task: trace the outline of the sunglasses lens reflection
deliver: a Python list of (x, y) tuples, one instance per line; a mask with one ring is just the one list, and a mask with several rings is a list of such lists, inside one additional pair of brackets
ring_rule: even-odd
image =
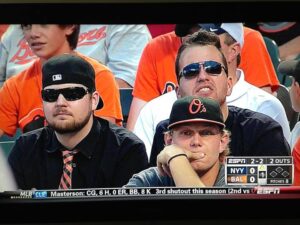
[(181, 71), (181, 76), (183, 76), (187, 79), (190, 79), (196, 77), (199, 73), (201, 69), (201, 65), (203, 65), (203, 68), (207, 74), (214, 76), (221, 74), (222, 70), (222, 65), (219, 63), (215, 61), (206, 61), (202, 63), (194, 63), (190, 64), (183, 68), (182, 73)]
[(81, 99), (86, 95), (89, 91), (85, 89), (82, 87), (70, 87), (72, 88), (56, 89), (48, 89), (42, 90), (42, 99), (47, 102), (53, 102), (57, 101), (58, 98), (61, 93), (67, 101), (73, 101)]

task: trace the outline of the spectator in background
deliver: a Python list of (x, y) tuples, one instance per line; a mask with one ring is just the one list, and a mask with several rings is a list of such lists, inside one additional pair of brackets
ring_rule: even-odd
[(152, 39), (146, 25), (80, 25), (80, 35), (79, 37), (77, 51), (80, 52), (97, 60), (110, 68), (113, 73), (120, 88), (130, 88), (134, 86), (137, 67), (143, 50), (147, 43)]
[[(109, 67), (113, 73), (120, 88), (127, 88), (133, 86), (135, 79), (136, 71), (141, 54), (145, 46), (151, 39), (150, 33), (145, 25), (103, 25), (99, 24), (87, 25), (80, 25), (80, 33), (76, 50), (81, 53), (97, 60), (101, 63)], [(1, 40), (0, 47), (0, 88), (3, 84), (3, 82), (13, 75), (19, 73), (30, 66), (36, 57), (24, 39), (22, 30), (19, 25), (11, 25)]]
[[(220, 38), (222, 49), (228, 64), (228, 72), (233, 82), (233, 87), (232, 92), (226, 99), (228, 105), (231, 105), (252, 110), (253, 111), (262, 113), (268, 115), (280, 124), (283, 130), (284, 136), (288, 142), (290, 138), (290, 129), (288, 120), (283, 106), (279, 100), (275, 97), (247, 82), (246, 78), (248, 74), (254, 75), (256, 72), (256, 78), (258, 81), (261, 77), (265, 77), (261, 72), (251, 69), (256, 67), (259, 64), (267, 64), (269, 62), (269, 69), (263, 71), (271, 71), (272, 63), (267, 60), (269, 58), (267, 51), (262, 51), (265, 45), (260, 46), (255, 52), (262, 57), (258, 56), (254, 58), (255, 54), (254, 52), (251, 54), (254, 48), (250, 48), (250, 44), (264, 44), (263, 40), (254, 42), (258, 38), (262, 36), (260, 35), (256, 38), (252, 38), (248, 36), (257, 36), (257, 32), (249, 28), (243, 27), (241, 23), (224, 23), (220, 25), (214, 24), (208, 24), (202, 27), (208, 30), (214, 30), (216, 34), (218, 34)], [(239, 66), (243, 61), (246, 62), (246, 66)], [(246, 51), (244, 49), (246, 41), (248, 44)], [(246, 71), (237, 68), (239, 67), (246, 68)], [(266, 60), (259, 60), (262, 58), (266, 58)], [(264, 65), (262, 65), (258, 68), (263, 68)], [(246, 35), (242, 33), (246, 31)], [(246, 60), (242, 58), (246, 56)], [(273, 77), (268, 75), (266, 77)], [(244, 56), (240, 56), (244, 53)]]
[(0, 87), (2, 87), (5, 81), (13, 75), (18, 74), (29, 67), (33, 64), (34, 60), (38, 58), (32, 51), (29, 46), (24, 37), (22, 29), (20, 25), (10, 25), (7, 30), (4, 34), (1, 39), (0, 46)]
[[(290, 95), (293, 109), (297, 112), (300, 112), (300, 61), (298, 60), (288, 60), (280, 63), (278, 67), (279, 71), (283, 74), (288, 76), (292, 76), (292, 84), (290, 88)], [(290, 145), (292, 149), (292, 154), (294, 162), (294, 185), (300, 186), (300, 122), (297, 122), (297, 123), (292, 131), (291, 139), (290, 141)]]
[(252, 23), (246, 24), (249, 26), (257, 30), (264, 36), (268, 37), (273, 40), (275, 41), (279, 48), (279, 51), (280, 59), (283, 60), (293, 59), (299, 56), (300, 52), (300, 23), (296, 22), (262, 22), (258, 23)]
[(94, 68), (96, 75), (96, 88), (103, 100), (104, 104), (103, 108), (95, 111), (95, 115), (100, 116), (110, 121), (121, 125), (122, 117), (122, 113), (121, 109), (119, 91), (113, 75), (108, 68), (95, 60), (75, 51), (78, 39), (79, 29), (79, 25), (71, 24), (67, 25), (49, 24), (25, 24), (21, 26), (26, 40), (33, 52), (38, 58), (34, 60), (33, 65), (7, 80), (4, 85), (0, 90), (0, 136), (6, 134), (11, 136), (15, 134), (17, 128), (20, 127), (24, 133), (45, 126), (45, 119), (42, 107), (42, 100), (40, 95), (42, 84), (41, 77), (42, 79), (41, 68), (43, 63), (51, 57), (67, 53), (77, 55), (88, 61)]
[[(213, 24), (202, 25), (207, 31), (214, 30), (221, 40), (222, 52), (223, 52), (228, 63), (228, 76), (232, 79), (233, 85), (232, 92), (226, 99), (227, 104), (238, 107), (248, 109), (268, 115), (280, 124), (283, 130), (284, 136), (288, 142), (290, 138), (290, 129), (288, 120), (284, 108), (279, 100), (272, 95), (250, 84), (244, 80), (244, 74), (243, 70), (237, 68), (241, 58), (240, 54), (244, 43), (243, 27), (241, 23), (224, 23), (220, 26)], [(156, 127), (159, 122), (168, 118), (169, 116), (172, 104), (177, 98), (176, 90), (156, 98), (147, 103), (141, 111), (139, 115), (133, 131), (144, 141), (149, 156)]]
[(222, 113), (218, 102), (208, 98), (199, 98), (191, 96), (187, 96), (176, 101), (172, 108), (167, 133), (165, 133), (166, 147), (160, 153), (157, 158), (157, 167), (153, 167), (143, 171), (133, 176), (125, 187), (154, 187), (169, 186), (186, 187), (221, 186), (225, 186), (225, 179), (224, 158), (228, 153), (229, 133), (224, 128), (225, 126)]
[[(137, 73), (136, 80), (133, 91), (133, 98), (127, 123), (127, 127), (129, 130), (133, 130), (139, 114), (144, 105), (151, 100), (159, 96), (175, 89), (178, 84), (176, 78), (174, 65), (177, 52), (184, 39), (189, 35), (200, 29), (201, 24), (177, 24), (175, 28), (175, 32), (168, 33), (157, 37), (150, 41), (145, 48), (141, 57)], [(279, 82), (270, 57), (263, 40), (259, 34), (260, 33), (252, 31), (250, 36), (249, 31), (245, 32), (244, 51), (240, 54), (243, 61), (240, 68), (244, 70), (245, 76), (245, 80), (252, 84), (269, 92), (276, 91), (279, 85)], [(252, 64), (253, 59), (257, 60), (254, 67)], [(258, 79), (258, 73), (260, 78)], [(250, 62), (248, 62), (248, 57)]]
[(64, 54), (52, 58), (45, 62), (42, 69), (42, 90), (41, 94), (46, 119), (49, 126), (33, 131), (20, 137), (16, 142), (9, 156), (9, 161), (15, 176), (19, 189), (57, 189), (111, 187), (120, 187), (126, 184), (132, 175), (148, 167), (144, 144), (133, 134), (125, 129), (100, 118), (94, 117), (93, 111), (104, 106), (100, 95), (96, 90), (94, 68), (86, 60), (79, 56), (71, 54)]
[(245, 75), (245, 80), (251, 84), (258, 87), (271, 94), (274, 94), (277, 90), (280, 84), (273, 64), (262, 35), (258, 31), (244, 26), (244, 43), (241, 54), (241, 60), (239, 68), (243, 70)]
[[(226, 127), (231, 133), (230, 151), (232, 156), (285, 156), (290, 155), (290, 149), (288, 143), (284, 137), (282, 127), (273, 119), (263, 114), (249, 110), (227, 105), (225, 97), (231, 94), (233, 82), (229, 74), (226, 59), (221, 50), (221, 46), (219, 36), (211, 32), (201, 30), (192, 35), (183, 43), (178, 52), (176, 60), (176, 72), (179, 85), (177, 92), (178, 98), (189, 96), (209, 97), (219, 102), (223, 115)], [(150, 165), (156, 162), (156, 157), (160, 151), (164, 148), (164, 141), (163, 134), (166, 130), (169, 121), (165, 120), (158, 124), (153, 140), (150, 158)], [(158, 110), (163, 113), (170, 112), (170, 108), (162, 107)], [(168, 102), (167, 98), (164, 102)]]

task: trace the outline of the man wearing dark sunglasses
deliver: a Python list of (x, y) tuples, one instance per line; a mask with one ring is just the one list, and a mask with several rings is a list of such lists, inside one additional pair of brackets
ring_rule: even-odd
[[(127, 128), (134, 131), (136, 134), (140, 134), (139, 129), (135, 129), (136, 124), (138, 123), (140, 112), (148, 102), (157, 97), (172, 91), (178, 84), (175, 72), (174, 64), (177, 52), (180, 46), (188, 36), (200, 29), (202, 24), (176, 24), (175, 28), (175, 32), (171, 32), (157, 37), (152, 40), (146, 45), (141, 58), (137, 72), (133, 93), (133, 100), (131, 106), (127, 124)], [(240, 66), (245, 72), (245, 79), (250, 83), (270, 93), (276, 91), (279, 86), (279, 82), (276, 75), (274, 68), (263, 39), (260, 33), (250, 28), (244, 27), (244, 33), (245, 43), (241, 53), (242, 59)], [(211, 27), (210, 32), (219, 31), (215, 27)], [(240, 34), (238, 40), (236, 41), (244, 39)]]
[[(221, 50), (220, 38), (214, 33), (203, 30), (193, 34), (180, 48), (176, 60), (176, 72), (179, 85), (177, 92), (178, 98), (188, 96), (198, 96), (212, 98), (218, 101), (221, 107), (227, 129), (232, 133), (230, 145), (231, 155), (236, 156), (281, 156), (290, 155), (290, 148), (283, 134), (281, 126), (274, 120), (268, 116), (253, 111), (232, 106), (227, 107), (226, 99), (231, 93), (233, 85), (232, 77), (228, 76), (227, 62)], [(164, 145), (163, 134), (167, 127), (168, 121), (163, 121), (157, 126), (151, 151), (150, 164), (155, 166), (157, 154), (162, 150)], [(167, 102), (166, 98), (163, 102)], [(170, 109), (163, 108), (168, 111)]]
[[(245, 81), (246, 73), (250, 73), (249, 68), (244, 72), (243, 70), (238, 68), (242, 60), (241, 53), (244, 46), (244, 29), (241, 23), (223, 23), (221, 24), (203, 24), (202, 27), (209, 31), (214, 30), (214, 33), (218, 34), (220, 41), (223, 53), (228, 62), (228, 73), (233, 82), (233, 88), (231, 93), (226, 100), (227, 104), (230, 105), (248, 109), (268, 115), (280, 124), (283, 130), (284, 135), (287, 141), (290, 139), (290, 128), (286, 113), (284, 108), (280, 101), (276, 97), (257, 87)], [(262, 71), (257, 75), (258, 79), (263, 76)], [(256, 63), (249, 60), (252, 63), (250, 67), (255, 67)], [(259, 62), (259, 59), (255, 60)]]
[[(241, 60), (241, 51), (244, 44), (244, 31), (242, 23), (222, 23), (221, 27), (215, 24), (202, 24), (202, 27), (206, 30), (210, 32), (212, 31), (219, 36), (222, 51), (228, 63), (228, 68), (226, 69), (223, 64), (209, 60), (200, 63), (196, 62), (188, 65), (180, 71), (180, 77), (184, 76), (192, 78), (198, 75), (199, 71), (203, 69), (210, 74), (220, 74), (223, 69), (233, 81), (233, 86), (231, 94), (226, 98), (226, 102), (230, 105), (248, 109), (265, 114), (277, 121), (281, 126), (286, 140), (289, 140), (290, 132), (289, 123), (284, 109), (280, 101), (274, 96), (259, 88), (252, 85), (245, 80), (245, 76), (243, 70), (237, 68)], [(142, 109), (135, 126), (134, 132), (144, 141), (148, 155), (151, 150), (152, 143), (156, 125), (161, 121), (167, 118), (171, 109), (171, 105), (177, 98), (176, 92), (172, 91), (161, 96), (151, 101)], [(161, 110), (162, 106), (166, 110)]]
[(18, 187), (22, 189), (57, 189), (109, 187), (119, 187), (125, 184), (133, 174), (147, 168), (148, 162), (144, 144), (131, 132), (104, 119), (94, 116), (93, 111), (103, 107), (103, 101), (96, 90), (94, 68), (86, 61), (78, 56), (69, 54), (51, 58), (42, 66), (42, 89), (41, 94), (45, 116), (48, 126), (28, 133), (20, 137), (16, 142), (8, 158), (11, 167), (15, 176)]

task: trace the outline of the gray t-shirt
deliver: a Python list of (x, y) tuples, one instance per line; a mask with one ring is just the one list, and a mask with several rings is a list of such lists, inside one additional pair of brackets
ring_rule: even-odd
[[(162, 176), (160, 175), (157, 167), (152, 167), (138, 173), (134, 175), (124, 187), (171, 187), (175, 186), (173, 179), (168, 176)], [(221, 165), (218, 176), (214, 185), (215, 186), (225, 186), (225, 172), (224, 165)]]

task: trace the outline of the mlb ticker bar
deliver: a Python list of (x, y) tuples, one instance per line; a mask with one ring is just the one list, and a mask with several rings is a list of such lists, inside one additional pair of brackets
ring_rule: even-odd
[(289, 187), (267, 186), (262, 187), (258, 186), (253, 187), (222, 187), (200, 188), (149, 188), (112, 188), (90, 189), (53, 190), (15, 191), (0, 192), (0, 202), (3, 200), (32, 200), (36, 201), (46, 199), (46, 200), (65, 199), (105, 199), (109, 198), (116, 199), (129, 199), (133, 197), (137, 197), (141, 199), (157, 197), (156, 198), (160, 199), (164, 197), (168, 198), (179, 197), (188, 197), (211, 198), (218, 198), (221, 196), (226, 198), (226, 196), (231, 198), (235, 196), (245, 196), (252, 197), (264, 195), (279, 195), (283, 194), (295, 197), (300, 198), (300, 187)]
[(273, 186), (280, 185), (280, 186), (291, 185), (293, 184), (293, 172), (294, 174), (293, 160), (291, 156), (287, 157), (227, 157), (225, 161), (225, 174), (227, 185), (269, 185)]

